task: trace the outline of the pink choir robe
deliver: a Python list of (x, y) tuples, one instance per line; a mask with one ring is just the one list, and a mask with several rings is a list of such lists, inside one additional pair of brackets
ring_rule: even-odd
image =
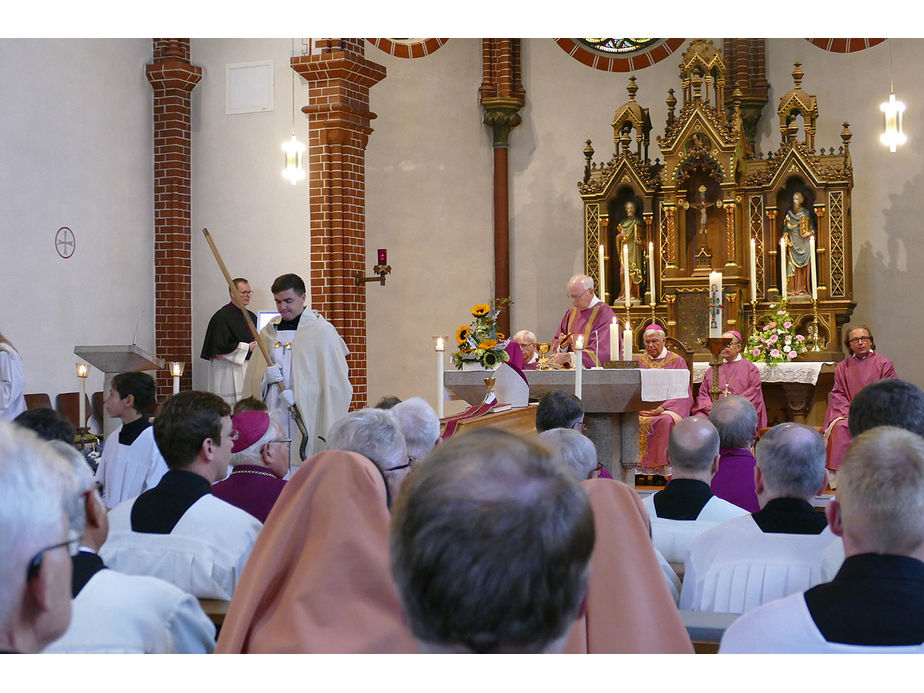
[(889, 359), (874, 352), (870, 352), (867, 357), (861, 360), (851, 355), (836, 365), (834, 376), (834, 384), (829, 396), (829, 400), (823, 427), (825, 440), (827, 444), (827, 468), (838, 471), (847, 448), (852, 439), (847, 420), (850, 404), (857, 393), (867, 385), (882, 379), (897, 377), (893, 364)]
[[(662, 403), (665, 411), (656, 417), (639, 416), (639, 458), (638, 467), (646, 469), (664, 469), (668, 466), (667, 453), (668, 440), (671, 428), (674, 424), (690, 415), (692, 404), (692, 390), (690, 390), (688, 396), (684, 398), (668, 400)], [(685, 360), (680, 356), (664, 348), (661, 356), (653, 359), (644, 352), (635, 358), (641, 368), (688, 369)]]
[[(760, 375), (756, 365), (739, 356), (735, 361), (723, 363), (719, 368), (719, 381), (720, 397), (732, 394), (737, 394), (745, 397), (752, 403), (756, 410), (758, 418), (758, 428), (767, 427), (767, 414), (762, 392)], [(713, 374), (711, 365), (705, 373), (692, 413), (699, 416), (708, 417), (712, 407), (712, 401), (709, 392), (712, 382)]]
[(610, 349), (610, 327), (615, 317), (613, 310), (605, 303), (595, 297), (589, 307), (581, 312), (575, 307), (568, 309), (561, 322), (557, 334), (572, 334), (573, 338), (568, 350), (573, 352), (573, 343), (579, 334), (584, 336), (583, 364), (585, 368), (597, 366), (602, 366), (604, 362), (611, 360)]

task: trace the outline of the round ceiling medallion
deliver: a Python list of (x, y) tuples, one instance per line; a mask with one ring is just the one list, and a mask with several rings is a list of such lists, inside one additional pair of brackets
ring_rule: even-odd
[(56, 250), (60, 257), (64, 259), (70, 258), (74, 253), (76, 249), (76, 241), (74, 233), (69, 227), (63, 226), (58, 229), (55, 236), (55, 244)]

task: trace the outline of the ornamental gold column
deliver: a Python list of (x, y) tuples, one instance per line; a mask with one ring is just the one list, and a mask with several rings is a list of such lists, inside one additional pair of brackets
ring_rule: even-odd
[(372, 130), (369, 123), (377, 116), (369, 110), (369, 89), (386, 77), (385, 67), (363, 58), (363, 39), (355, 38), (319, 39), (314, 45), (321, 53), (291, 58), (291, 67), (308, 83), (308, 105), (301, 109), (308, 117), (308, 138), (310, 229), (310, 281), (311, 305), (333, 324), (349, 348), (348, 365), (353, 391), (352, 409), (365, 407), (367, 396), (366, 352), (366, 284), (356, 285), (354, 277), (365, 269), (365, 148)]
[[(509, 190), (508, 151), (510, 130), (521, 122), (519, 111), (525, 103), (525, 92), (520, 81), (520, 39), (483, 39), (483, 81), (479, 90), (484, 114), (483, 123), (492, 129), (493, 162), (494, 242), (495, 271), (494, 275), (495, 297), (499, 298), (511, 296), (509, 261)], [(498, 318), (498, 329), (510, 338), (510, 311), (504, 311)]]

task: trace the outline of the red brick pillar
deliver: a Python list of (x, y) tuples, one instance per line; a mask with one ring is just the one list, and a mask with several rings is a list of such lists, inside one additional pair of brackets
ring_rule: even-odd
[[(292, 68), (308, 82), (309, 104), (301, 109), (308, 117), (308, 151), (310, 219), (310, 265), (311, 305), (335, 326), (350, 350), (348, 361), (353, 392), (352, 408), (365, 407), (367, 398), (366, 353), (366, 285), (355, 285), (355, 274), (366, 274), (365, 241), (365, 177), (364, 150), (372, 130), (369, 125), (376, 115), (369, 110), (369, 89), (385, 77), (385, 68), (363, 58), (363, 38), (341, 39), (318, 39), (319, 55), (295, 57), (291, 61)], [(369, 290), (384, 290), (374, 283)]]
[[(167, 361), (183, 361), (186, 369), (181, 379), (181, 390), (191, 389), (192, 358), (191, 292), (190, 163), (190, 93), (202, 76), (201, 68), (190, 64), (189, 39), (153, 39), (153, 63), (146, 66), (146, 73), (153, 89), (154, 206), (155, 251), (154, 264), (155, 288), (155, 354)], [(172, 379), (166, 370), (157, 372), (157, 399), (161, 402), (172, 393)]]

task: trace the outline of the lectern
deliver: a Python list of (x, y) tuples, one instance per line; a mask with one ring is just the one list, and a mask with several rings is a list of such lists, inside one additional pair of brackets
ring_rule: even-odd
[[(133, 371), (152, 371), (164, 368), (164, 360), (147, 353), (136, 345), (111, 345), (109, 346), (75, 346), (74, 353), (99, 370), (104, 373), (103, 398), (107, 398), (111, 387), (112, 377), (119, 373)], [(106, 412), (104, 406), (103, 413), (103, 434), (106, 438), (118, 425)]]
[[(616, 478), (634, 486), (634, 467), (638, 458), (638, 411), (656, 408), (662, 401), (688, 396), (689, 372), (683, 369), (613, 369), (593, 368), (584, 370), (582, 377), (582, 403), (584, 408), (586, 432), (596, 446), (598, 461)], [(484, 371), (451, 371), (444, 373), (445, 388), (457, 398), (473, 404), (481, 402), (485, 396)], [(571, 370), (536, 371), (524, 371), (529, 384), (530, 397), (539, 399), (547, 393), (556, 390), (574, 391), (575, 373)]]

